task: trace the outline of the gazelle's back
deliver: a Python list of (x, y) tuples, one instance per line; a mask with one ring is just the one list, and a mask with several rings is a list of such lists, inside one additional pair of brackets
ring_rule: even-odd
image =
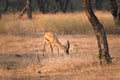
[(52, 33), (50, 32), (46, 32), (44, 36), (45, 40), (50, 41), (48, 42), (53, 43), (58, 42), (58, 40), (56, 36)]

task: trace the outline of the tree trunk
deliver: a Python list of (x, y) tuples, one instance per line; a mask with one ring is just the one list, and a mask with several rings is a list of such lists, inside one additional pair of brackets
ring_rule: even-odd
[(67, 10), (68, 5), (70, 0), (55, 0), (56, 2), (56, 7), (57, 11), (61, 11), (65, 13)]
[(106, 34), (103, 26), (99, 21), (92, 10), (92, 8), (90, 2), (92, 0), (84, 0), (84, 5), (86, 13), (87, 16), (94, 29), (98, 43), (99, 52), (99, 56), (100, 64), (104, 64), (109, 63), (111, 62), (111, 58), (109, 54), (109, 50), (108, 45)]
[(64, 3), (62, 11), (65, 13), (67, 10), (68, 5), (70, 0), (65, 0)]
[(101, 10), (102, 8), (102, 0), (95, 0), (95, 6), (96, 10)]
[(20, 17), (22, 17), (25, 12), (27, 12), (28, 18), (31, 19), (32, 19), (32, 15), (31, 6), (31, 0), (27, 0), (26, 6), (25, 6), (20, 14)]
[(116, 1), (117, 0), (110, 0), (110, 8), (112, 16), (113, 16), (115, 25), (120, 25), (120, 7), (119, 9), (120, 5), (119, 7)]
[(60, 11), (59, 2), (61, 0), (55, 0), (54, 2), (53, 0), (54, 6), (53, 7), (53, 11), (51, 12), (55, 13), (59, 11)]
[(1, 0), (0, 3), (0, 9), (1, 13), (5, 13), (7, 11), (9, 3), (8, 4), (8, 0)]
[(45, 13), (45, 4), (43, 0), (36, 0), (40, 11), (43, 13)]
[(1, 16), (1, 12), (0, 15), (0, 21), (2, 17)]
[(9, 3), (8, 4), (8, 0), (4, 0), (6, 1), (6, 5), (4, 11), (4, 13), (7, 11)]
[(118, 5), (118, 9), (117, 18), (117, 25), (120, 25), (120, 0), (117, 0)]

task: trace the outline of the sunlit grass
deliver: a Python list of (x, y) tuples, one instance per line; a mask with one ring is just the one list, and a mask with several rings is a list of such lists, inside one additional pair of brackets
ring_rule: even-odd
[[(17, 35), (18, 34), (23, 34), (21, 35), (28, 34), (38, 34), (45, 31), (50, 31), (58, 33), (77, 34), (89, 34), (94, 33), (91, 25), (87, 18), (85, 13), (83, 12), (79, 12), (81, 13), (72, 13), (64, 14), (60, 13), (56, 14), (33, 14), (33, 19), (31, 20), (27, 19), (27, 16), (25, 15), (20, 19), (16, 18), (18, 17), (18, 14), (15, 15), (9, 14), (4, 15), (2, 21), (0, 23), (0, 33), (13, 34)], [(96, 14), (101, 23), (103, 24), (106, 29), (113, 28), (114, 22), (113, 24), (113, 20), (111, 14), (108, 12), (96, 12)]]

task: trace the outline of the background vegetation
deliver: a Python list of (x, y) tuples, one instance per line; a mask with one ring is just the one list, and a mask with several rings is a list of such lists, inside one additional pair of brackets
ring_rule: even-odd
[[(7, 12), (13, 12), (14, 13), (19, 11), (25, 6), (26, 2), (26, 0), (8, 0), (8, 8)], [(83, 5), (82, 0), (68, 0), (69, 2), (67, 12), (76, 12), (84, 10), (83, 9)], [(100, 7), (102, 8), (97, 8), (98, 9), (105, 10), (109, 10), (110, 6), (109, 5), (109, 0), (100, 0), (98, 1), (103, 1), (102, 2)], [(53, 5), (55, 0), (49, 0), (51, 1), (47, 0), (43, 0), (45, 4), (45, 8), (49, 8), (48, 9), (49, 12), (50, 10)], [(31, 5), (32, 9), (32, 11), (39, 11), (39, 6), (38, 6), (36, 1), (38, 0), (32, 0), (32, 5), (31, 3), (32, 7)], [(5, 7), (4, 8), (5, 4), (3, 7), (3, 3), (4, 5), (6, 0), (1, 0), (0, 7), (0, 12), (4, 12), (4, 10), (3, 10)], [(92, 5), (95, 10), (96, 8), (96, 3), (94, 2), (98, 0), (92, 0)]]
[[(51, 31), (62, 34), (92, 34), (94, 33), (92, 28), (84, 12), (80, 12), (82, 13), (75, 13), (63, 14), (59, 13), (55, 15), (53, 14), (34, 14), (34, 16), (32, 20), (27, 19), (27, 17), (25, 14), (22, 19), (18, 19), (18, 14), (14, 15), (10, 14), (2, 16), (5, 17), (1, 20), (0, 25), (0, 34), (6, 34), (23, 35), (29, 35), (27, 34), (32, 35), (34, 34), (38, 35), (46, 31)], [(120, 33), (120, 29), (117, 25), (115, 28), (114, 23), (112, 16), (109, 12), (96, 12), (97, 17), (100, 19), (101, 23), (105, 26), (105, 31), (106, 29), (107, 33), (112, 34), (118, 34)]]

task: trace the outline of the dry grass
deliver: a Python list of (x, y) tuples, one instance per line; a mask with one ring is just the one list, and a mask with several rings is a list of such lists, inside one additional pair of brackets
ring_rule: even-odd
[[(29, 21), (25, 15), (22, 19), (17, 19), (17, 15), (13, 15), (11, 14), (5, 15), (0, 23), (0, 80), (102, 80), (118, 80), (120, 79), (119, 74), (120, 76), (120, 49), (118, 44), (120, 44), (120, 36), (118, 35), (120, 29), (113, 26), (112, 16), (107, 12), (96, 12), (96, 14), (102, 23), (104, 24), (107, 31), (109, 34), (117, 33), (117, 35), (108, 35), (108, 40), (110, 51), (111, 56), (114, 57), (113, 62), (113, 64), (104, 66), (99, 66), (97, 62), (98, 61), (97, 57), (98, 51), (97, 42), (91, 26), (87, 19), (87, 18), (84, 13), (80, 13), (58, 14), (55, 15), (51, 14), (44, 14), (46, 15), (38, 14), (34, 15), (33, 19)], [(67, 39), (70, 40), (71, 45), (70, 46), (70, 55), (68, 56), (63, 53), (63, 51), (60, 51), (60, 55), (58, 56), (55, 48), (53, 57), (52, 55), (51, 57), (49, 46), (45, 56), (42, 56), (43, 38), (43, 32), (46, 31), (52, 31), (57, 33), (57, 34), (61, 33), (63, 35), (58, 35), (59, 40), (64, 44), (65, 44)], [(71, 34), (64, 35), (64, 33), (69, 33)], [(40, 61), (39, 63), (38, 60), (37, 56), (39, 57)], [(114, 31), (118, 31), (118, 32), (114, 32)], [(113, 32), (111, 31), (114, 30)]]
[[(60, 55), (59, 57), (56, 52), (57, 51), (54, 51), (54, 55), (52, 57), (49, 53), (49, 51), (44, 55), (46, 56), (42, 56), (42, 46), (43, 40), (42, 36), (36, 37), (14, 36), (10, 35), (2, 36), (1, 34), (0, 38), (3, 40), (0, 40), (0, 79), (3, 80), (18, 80), (16, 79), (25, 80), (45, 80), (71, 80), (100, 80), (98, 79), (107, 80), (118, 80), (120, 79), (119, 74), (120, 76), (120, 53), (119, 55), (120, 50), (119, 48), (120, 46), (117, 44), (120, 44), (120, 36), (110, 35), (108, 37), (110, 52), (111, 56), (114, 57), (113, 62), (111, 65), (102, 67), (97, 64), (97, 58), (96, 56), (98, 52), (97, 46), (97, 42), (95, 38), (95, 36), (79, 35), (62, 35), (58, 36), (60, 41), (62, 41), (63, 45), (66, 41), (66, 39), (69, 39), (71, 44), (70, 50), (70, 54), (69, 56), (65, 55), (61, 50)], [(40, 61), (39, 63), (37, 59), (37, 54), (38, 54)]]
[[(40, 34), (40, 32), (49, 31), (51, 31), (59, 33), (64, 33), (77, 34), (81, 33), (82, 34), (92, 34), (94, 33), (92, 27), (89, 22), (84, 12), (80, 12), (82, 13), (75, 13), (63, 14), (59, 13), (55, 15), (53, 14), (37, 14), (33, 15), (33, 19), (32, 20), (28, 20), (25, 14), (25, 17), (24, 15), (22, 19), (18, 19), (18, 14), (14, 15), (10, 14), (6, 15), (4, 15), (2, 21), (0, 23), (0, 33), (7, 34), (21, 35)], [(97, 16), (105, 27), (108, 33), (119, 33), (119, 29), (120, 30), (118, 27), (117, 29), (114, 27), (112, 26), (114, 25), (112, 17), (110, 13), (106, 12), (96, 12), (96, 14)], [(115, 31), (112, 31), (113, 30)]]

